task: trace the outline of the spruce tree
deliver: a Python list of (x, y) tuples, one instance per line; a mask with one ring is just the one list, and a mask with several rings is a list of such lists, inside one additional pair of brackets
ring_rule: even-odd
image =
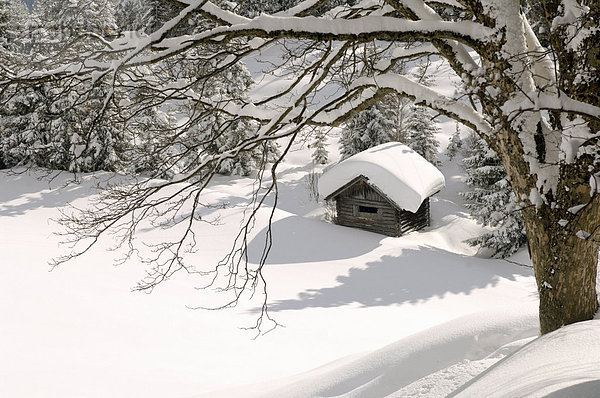
[(425, 107), (417, 105), (413, 105), (407, 120), (406, 126), (409, 136), (408, 146), (431, 163), (437, 166), (440, 163), (437, 157), (439, 143), (434, 135), (440, 131), (431, 119), (428, 111)]
[[(428, 111), (424, 106), (413, 104), (408, 111), (408, 116), (406, 122), (406, 128), (408, 136), (408, 146), (427, 160), (438, 167), (440, 163), (437, 156), (439, 144), (435, 136), (440, 131)], [(422, 60), (413, 74), (413, 77), (422, 84), (426, 86), (431, 86), (431, 77), (428, 71), (429, 61)]]
[(161, 28), (165, 22), (176, 16), (179, 13), (180, 9), (168, 3), (158, 0), (145, 0), (143, 6), (142, 21), (144, 21), (143, 30), (149, 34)]
[(460, 128), (457, 122), (455, 131), (449, 140), (449, 143), (446, 149), (446, 154), (451, 161), (458, 153), (462, 147), (462, 140), (460, 136)]
[(395, 116), (392, 108), (386, 106), (387, 101), (381, 101), (354, 115), (346, 124), (342, 131), (340, 141), (340, 151), (343, 159), (347, 158), (372, 147), (391, 141), (397, 132), (397, 126), (395, 122)]
[[(256, 123), (243, 119), (232, 120), (217, 108), (209, 108), (197, 104), (189, 110), (192, 119), (194, 114), (198, 115), (192, 128), (185, 136), (184, 146), (196, 148), (196, 151), (191, 151), (189, 156), (186, 156), (186, 168), (191, 167), (202, 160), (201, 156), (212, 156), (233, 148), (256, 134), (260, 126)], [(217, 102), (243, 101), (253, 82), (251, 75), (243, 64), (239, 64), (220, 74), (202, 83), (201, 89)], [(271, 142), (245, 150), (239, 153), (235, 157), (227, 159), (220, 165), (218, 172), (222, 174), (249, 175), (252, 171), (261, 167), (265, 161), (270, 161), (278, 151), (275, 143)]]
[(489, 148), (483, 139), (472, 136), (463, 163), (467, 175), (466, 182), (471, 190), (460, 194), (466, 199), (466, 206), (472, 216), (481, 224), (494, 227), (493, 231), (466, 241), (473, 246), (479, 245), (491, 249), (493, 257), (507, 257), (517, 251), (526, 241), (524, 222), (519, 211), (518, 203), (507, 179), (506, 173), (496, 153)]
[[(103, 85), (93, 85), (89, 82), (72, 79), (64, 79), (59, 82), (47, 82), (18, 86), (7, 96), (0, 123), (3, 132), (0, 143), (3, 159), (7, 166), (24, 165), (33, 165), (76, 172), (100, 170), (117, 170), (120, 166), (122, 154), (127, 141), (121, 133), (113, 109), (105, 105), (104, 100), (109, 88)], [(108, 37), (115, 29), (112, 5), (109, 0), (74, 0), (67, 2), (56, 0), (45, 0), (37, 3), (25, 36), (33, 41), (28, 46), (31, 55), (23, 54), (23, 58), (46, 56), (58, 63), (69, 62), (81, 53), (99, 44), (95, 39), (86, 32)]]
[[(21, 34), (26, 20), (27, 12), (26, 8), (23, 3), (18, 0), (0, 0), (0, 57), (8, 56), (8, 52), (14, 52), (18, 46), (17, 40)], [(8, 65), (3, 62), (3, 66)]]
[(259, 15), (263, 13), (273, 14), (281, 10), (287, 9), (294, 6), (300, 2), (300, 0), (243, 0), (238, 3), (240, 3), (238, 12), (242, 15), (247, 16), (252, 18)]
[(328, 163), (328, 152), (326, 148), (326, 143), (327, 137), (325, 133), (322, 129), (317, 129), (315, 133), (315, 137), (312, 146), (313, 151), (312, 156), (314, 164), (319, 164), (323, 165)]
[[(242, 102), (254, 80), (243, 64), (236, 65), (222, 73), (215, 71), (211, 77), (198, 80), (198, 76), (210, 76), (223, 57), (215, 57), (211, 48), (199, 47), (193, 51), (194, 56), (176, 57), (164, 62), (142, 68), (137, 72), (141, 75), (150, 75), (159, 80), (177, 79), (188, 83), (190, 89), (214, 100), (214, 106), (207, 103), (191, 103), (181, 107), (175, 100), (160, 104), (162, 100), (153, 98), (156, 93), (143, 89), (135, 90), (133, 103), (142, 104), (138, 109), (128, 109), (125, 113), (126, 129), (138, 144), (127, 153), (129, 167), (137, 172), (153, 172), (157, 177), (170, 178), (179, 173), (184, 173), (207, 158), (234, 147), (258, 132), (258, 124), (242, 118), (233, 120), (220, 109), (220, 103)], [(160, 28), (164, 23), (180, 11), (177, 7), (157, 0), (129, 0), (116, 7), (119, 30), (140, 30), (148, 34)], [(265, 159), (270, 160), (277, 151), (277, 145), (270, 142), (254, 148), (250, 148), (222, 161), (217, 171), (222, 174), (248, 175), (262, 165)], [(191, 34), (210, 22), (196, 15), (193, 22), (177, 27), (171, 34)], [(187, 122), (178, 127), (172, 113), (184, 114)]]
[[(27, 23), (27, 17), (28, 13), (24, 4), (18, 0), (0, 0), (0, 80), (9, 75), (13, 71), (19, 70), (23, 61), (23, 39), (24, 33)], [(11, 107), (14, 102), (15, 97), (20, 90), (12, 87), (10, 89), (0, 92), (0, 169), (11, 166), (12, 161), (3, 149), (9, 136), (11, 125), (16, 122), (11, 116), (14, 111)]]
[[(128, 110), (126, 128), (130, 135), (134, 137), (134, 146), (127, 155), (128, 163), (135, 172), (151, 173), (155, 176), (168, 179), (191, 170), (199, 164), (252, 138), (258, 131), (260, 127), (256, 122), (241, 118), (232, 119), (220, 109), (220, 103), (242, 102), (253, 81), (251, 75), (243, 65), (239, 64), (223, 73), (219, 73), (206, 80), (195, 82), (196, 68), (211, 67), (209, 65), (186, 63), (178, 63), (176, 68), (163, 68), (156, 73), (172, 73), (176, 70), (180, 79), (189, 81), (191, 89), (201, 91), (213, 99), (214, 105), (199, 102), (180, 107), (176, 102), (160, 105), (156, 104), (152, 106), (154, 92), (141, 90), (136, 93), (133, 102), (144, 104), (141, 108)], [(270, 142), (248, 148), (222, 160), (216, 170), (220, 174), (248, 175), (263, 166), (266, 161), (271, 161), (278, 151), (275, 143)], [(185, 123), (179, 125), (171, 115), (175, 113), (185, 116)]]
[(119, 31), (145, 31), (146, 25), (143, 18), (146, 11), (146, 2), (143, 0), (122, 0), (115, 5), (115, 22)]

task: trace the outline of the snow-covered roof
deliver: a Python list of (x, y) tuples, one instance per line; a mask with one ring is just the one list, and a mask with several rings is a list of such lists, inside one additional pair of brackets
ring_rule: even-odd
[(417, 211), (423, 200), (441, 190), (445, 185), (445, 178), (438, 169), (409, 147), (398, 142), (391, 142), (376, 146), (346, 159), (325, 172), (319, 180), (319, 193), (324, 197), (328, 197), (358, 177), (363, 176), (367, 178), (369, 183), (383, 193), (400, 208), (413, 212)]

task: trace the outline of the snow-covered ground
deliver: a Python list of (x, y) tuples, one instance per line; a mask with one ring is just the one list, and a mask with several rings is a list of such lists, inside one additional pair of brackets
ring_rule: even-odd
[[(520, 396), (524, 393), (554, 392), (552, 396), (577, 396), (598, 390), (599, 348), (598, 321), (571, 327), (537, 340), (537, 300), (532, 269), (505, 261), (480, 258), (462, 241), (482, 231), (467, 215), (457, 194), (462, 188), (461, 171), (455, 162), (444, 162), (446, 188), (432, 200), (432, 227), (395, 239), (326, 223), (323, 208), (310, 198), (306, 176), (311, 170), (308, 149), (296, 148), (280, 171), (281, 197), (273, 226), (275, 243), (266, 270), (272, 316), (284, 326), (253, 340), (254, 333), (241, 329), (255, 322), (259, 297), (244, 300), (237, 308), (219, 311), (189, 310), (213, 299), (195, 289), (194, 277), (181, 274), (148, 294), (130, 291), (144, 274), (144, 266), (134, 261), (114, 268), (112, 264), (118, 253), (105, 251), (111, 242), (105, 241), (83, 257), (49, 272), (48, 260), (66, 250), (58, 245), (56, 217), (66, 203), (85, 207), (94, 191), (110, 174), (83, 175), (80, 183), (65, 185), (72, 177), (62, 173), (49, 182), (34, 172), (0, 174), (0, 397), (97, 397), (290, 396), (444, 397), (501, 359), (506, 358), (460, 391), (459, 396)], [(196, 264), (212, 265), (228, 250), (255, 181), (238, 177), (219, 177), (206, 193), (207, 202), (227, 202), (225, 209), (210, 209), (211, 216), (219, 215), (219, 226), (204, 225), (197, 231), (202, 250), (188, 259)], [(261, 210), (250, 249), (251, 261), (258, 260), (269, 209)], [(526, 251), (512, 259), (526, 264)], [(161, 237), (157, 231), (147, 231), (147, 237)]]
[[(297, 145), (279, 169), (280, 199), (273, 221), (274, 245), (265, 267), (271, 314), (282, 326), (254, 340), (255, 332), (242, 329), (255, 323), (262, 295), (246, 296), (237, 308), (218, 311), (193, 310), (188, 307), (218, 304), (221, 296), (195, 289), (200, 284), (194, 275), (178, 275), (148, 294), (130, 291), (144, 275), (145, 266), (136, 260), (117, 267), (112, 265), (119, 252), (109, 252), (110, 237), (84, 256), (49, 272), (48, 260), (66, 251), (54, 233), (61, 230), (54, 220), (67, 203), (83, 208), (112, 174), (82, 175), (79, 183), (68, 183), (73, 177), (65, 173), (46, 178), (38, 171), (0, 171), (0, 397), (325, 397), (342, 396), (373, 397), (442, 397), (454, 392), (461, 397), (548, 395), (555, 397), (592, 396), (599, 389), (600, 349), (599, 320), (576, 325), (538, 339), (536, 286), (525, 249), (508, 261), (482, 258), (463, 241), (483, 231), (467, 214), (458, 193), (465, 189), (458, 161), (445, 161), (441, 167), (447, 186), (431, 200), (432, 227), (397, 239), (330, 224), (324, 220), (325, 210), (309, 195), (310, 149)], [(229, 250), (256, 181), (251, 178), (217, 177), (205, 192), (203, 203), (222, 205), (205, 209), (203, 217), (218, 220), (218, 225), (200, 225), (196, 232), (200, 250), (186, 259), (199, 268), (211, 267)], [(250, 262), (259, 261), (270, 210), (268, 203), (260, 212), (249, 245)], [(454, 130), (454, 122), (442, 119), (442, 130), (437, 137), (444, 147)], [(140, 239), (158, 241), (170, 238), (165, 232), (148, 229), (140, 234)], [(441, 69), (442, 89), (453, 90)]]

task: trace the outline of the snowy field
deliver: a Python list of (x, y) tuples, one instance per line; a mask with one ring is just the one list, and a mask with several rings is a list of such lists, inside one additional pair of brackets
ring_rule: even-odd
[[(66, 184), (73, 178), (67, 174), (54, 175), (53, 180), (40, 179), (41, 172), (0, 172), (0, 397), (322, 397), (345, 396), (368, 397), (444, 397), (456, 390), (459, 397), (597, 396), (600, 386), (600, 320), (569, 327), (538, 339), (537, 302), (534, 278), (528, 264), (526, 249), (507, 261), (481, 258), (463, 241), (483, 231), (467, 214), (457, 193), (465, 189), (457, 160), (442, 165), (447, 187), (432, 199), (432, 227), (396, 239), (326, 223), (323, 207), (310, 198), (306, 174), (312, 171), (309, 149), (297, 146), (279, 172), (281, 197), (273, 225), (275, 243), (266, 270), (271, 315), (283, 326), (255, 339), (255, 332), (242, 329), (254, 323), (262, 296), (247, 297), (234, 309), (218, 311), (195, 310), (188, 308), (217, 303), (219, 296), (196, 290), (194, 276), (181, 274), (148, 294), (130, 291), (144, 274), (144, 265), (135, 261), (116, 267), (112, 265), (118, 253), (106, 251), (111, 241), (105, 240), (84, 256), (49, 273), (48, 260), (64, 251), (54, 233), (60, 229), (52, 220), (67, 203), (82, 207), (111, 174), (82, 175), (79, 183)], [(200, 251), (187, 259), (195, 264), (211, 266), (229, 250), (254, 183), (252, 178), (219, 177), (209, 188), (204, 201), (226, 207), (207, 209), (207, 217), (218, 217), (218, 226), (205, 225), (198, 229)], [(250, 261), (258, 261), (269, 211), (268, 205), (260, 213), (250, 245)], [(162, 238), (160, 231), (147, 230), (141, 238)], [(440, 134), (440, 142), (447, 142), (447, 134)]]

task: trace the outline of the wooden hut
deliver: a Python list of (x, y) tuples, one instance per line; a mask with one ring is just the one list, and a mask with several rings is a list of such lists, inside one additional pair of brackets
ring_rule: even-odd
[(408, 147), (400, 143), (393, 142), (380, 145), (346, 159), (325, 172), (319, 180), (319, 192), (327, 200), (334, 200), (336, 204), (336, 219), (338, 224), (362, 229), (390, 236), (400, 236), (406, 233), (424, 228), (430, 224), (430, 206), (429, 197), (436, 193), (445, 186), (444, 176), (434, 166)]

